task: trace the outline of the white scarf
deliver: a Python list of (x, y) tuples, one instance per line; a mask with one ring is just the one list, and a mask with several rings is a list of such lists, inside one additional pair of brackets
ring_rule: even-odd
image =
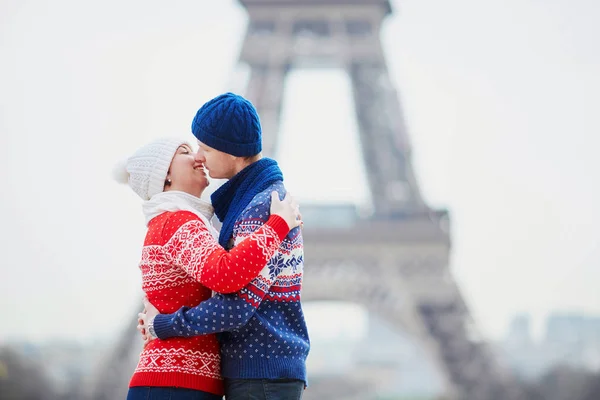
[(184, 211), (189, 211), (197, 215), (207, 227), (214, 237), (218, 238), (219, 234), (210, 221), (214, 214), (214, 210), (211, 204), (197, 197), (185, 192), (179, 191), (169, 191), (156, 194), (149, 200), (143, 203), (142, 208), (145, 218), (146, 227), (150, 221), (157, 216), (165, 212)]

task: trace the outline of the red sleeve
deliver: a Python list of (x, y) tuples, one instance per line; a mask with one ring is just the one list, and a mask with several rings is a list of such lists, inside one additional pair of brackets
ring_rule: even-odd
[(210, 289), (220, 293), (234, 293), (247, 285), (266, 265), (290, 230), (287, 224), (281, 217), (272, 214), (266, 223), (259, 229), (245, 239), (228, 252), (221, 247), (205, 225), (194, 213), (181, 211), (172, 214), (166, 222), (163, 229), (163, 235), (167, 240), (164, 249), (165, 253), (170, 261), (184, 270), (193, 278)]

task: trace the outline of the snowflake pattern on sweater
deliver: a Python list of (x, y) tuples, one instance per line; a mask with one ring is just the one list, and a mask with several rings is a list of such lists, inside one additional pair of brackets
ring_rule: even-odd
[[(246, 286), (234, 294), (218, 294), (194, 307), (184, 307), (172, 314), (161, 314), (154, 319), (154, 328), (159, 338), (190, 337), (218, 332), (221, 345), (221, 373), (228, 378), (265, 379), (289, 378), (306, 381), (306, 360), (310, 346), (307, 328), (300, 301), (303, 272), (303, 242), (300, 228), (294, 228), (287, 236), (259, 275)], [(275, 189), (283, 196), (285, 189), (282, 182), (278, 182), (256, 196), (237, 219), (233, 232), (233, 242), (236, 247), (247, 237), (262, 227), (269, 217), (270, 193)]]

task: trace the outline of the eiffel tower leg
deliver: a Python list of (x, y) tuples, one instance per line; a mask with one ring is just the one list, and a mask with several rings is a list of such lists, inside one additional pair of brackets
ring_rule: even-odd
[(369, 182), (377, 217), (383, 218), (424, 211), (426, 207), (421, 197), (411, 164), (411, 150), (397, 94), (391, 84), (385, 63), (382, 58), (378, 60), (353, 62), (348, 68), (353, 87), (354, 100), (364, 160), (369, 178)]
[(254, 104), (259, 114), (262, 127), (263, 136), (263, 155), (270, 157), (274, 157), (277, 147), (277, 141), (279, 130), (283, 90), (284, 83), (288, 68), (282, 65), (257, 65), (255, 64), (251, 66), (251, 72), (246, 95), (249, 100)]
[(415, 296), (416, 311), (424, 329), (423, 333), (427, 340), (436, 343), (436, 358), (456, 388), (458, 399), (473, 400), (516, 400), (520, 399), (517, 389), (511, 386), (509, 376), (501, 367), (492, 351), (482, 339), (478, 338), (470, 315), (455, 284), (452, 280), (435, 279), (436, 282), (430, 281), (428, 286), (435, 289), (437, 293), (454, 293), (451, 297), (442, 296), (444, 301), (435, 301), (434, 296)]

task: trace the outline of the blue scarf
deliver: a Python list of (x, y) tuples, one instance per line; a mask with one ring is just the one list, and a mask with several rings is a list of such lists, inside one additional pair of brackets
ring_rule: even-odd
[(224, 184), (211, 195), (211, 201), (215, 211), (215, 214), (222, 223), (222, 226), (219, 237), (219, 244), (226, 249), (229, 241), (233, 234), (233, 228), (236, 221), (240, 215), (256, 195), (265, 190), (274, 183), (278, 181), (283, 181), (283, 175), (275, 160), (268, 158), (263, 158), (246, 167)]

